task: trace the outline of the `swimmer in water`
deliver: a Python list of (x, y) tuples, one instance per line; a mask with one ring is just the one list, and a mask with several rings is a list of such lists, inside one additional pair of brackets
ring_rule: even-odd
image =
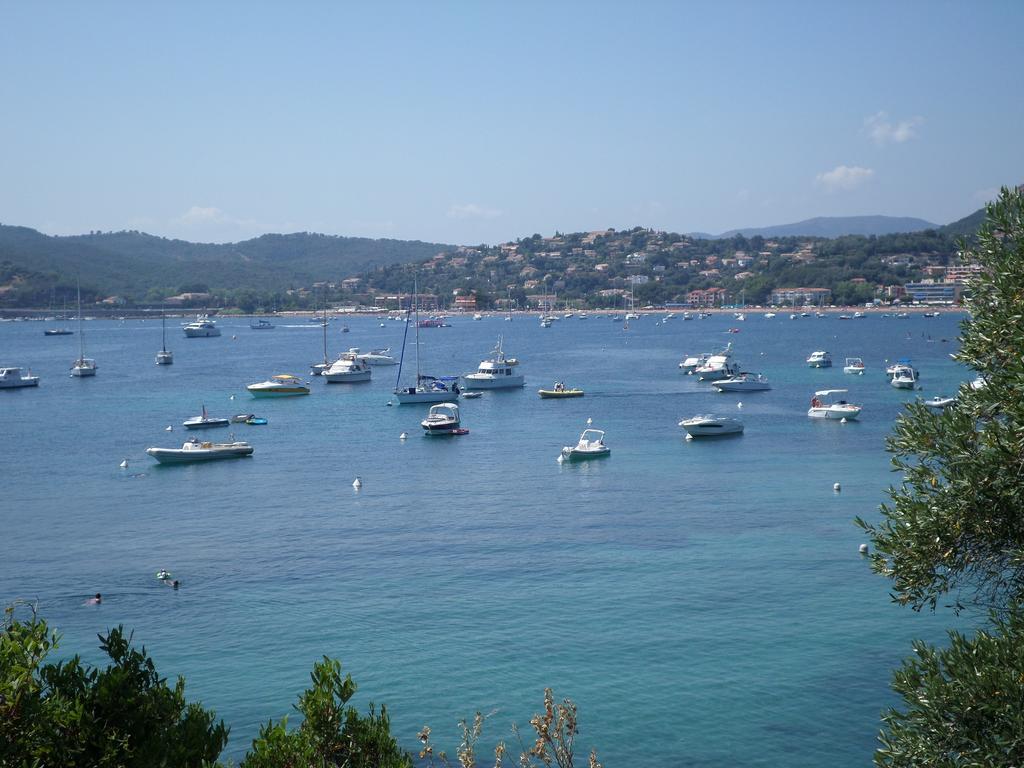
[(96, 593), (95, 596), (87, 600), (83, 605), (98, 605), (102, 603), (102, 597), (100, 593)]

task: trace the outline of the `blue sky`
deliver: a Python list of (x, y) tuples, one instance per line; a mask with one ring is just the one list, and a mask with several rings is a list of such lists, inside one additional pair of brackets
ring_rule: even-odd
[(674, 231), (708, 231), (791, 222), (814, 216), (876, 214), (916, 216), (944, 224), (974, 211), (1003, 184), (1024, 183), (1024, 2), (685, 2), (136, 3), (45, 3), (0, 1), (0, 221), (58, 234), (127, 229), (203, 241), (233, 241), (267, 232), (300, 231), (458, 243), (497, 242), (538, 233), (647, 226)]

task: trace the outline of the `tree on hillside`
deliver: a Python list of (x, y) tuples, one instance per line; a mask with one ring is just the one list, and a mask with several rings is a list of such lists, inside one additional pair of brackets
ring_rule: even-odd
[(876, 524), (856, 521), (871, 534), (875, 547), (873, 567), (893, 581), (893, 599), (915, 609), (932, 608), (949, 595), (956, 611), (968, 605), (990, 607), (993, 627), (969, 638), (952, 632), (950, 647), (942, 652), (917, 643), (916, 656), (896, 672), (893, 687), (903, 698), (905, 710), (889, 709), (874, 762), (880, 766), (1019, 766), (1024, 764), (1024, 609), (1024, 439), (1024, 195), (1004, 188), (998, 200), (987, 208), (987, 221), (966, 257), (979, 263), (984, 271), (973, 281), (957, 359), (979, 373), (974, 385), (962, 385), (955, 404), (936, 415), (920, 404), (910, 404), (887, 442), (896, 468), (904, 474), (901, 486), (889, 489), (890, 502), (882, 506), (882, 521)]

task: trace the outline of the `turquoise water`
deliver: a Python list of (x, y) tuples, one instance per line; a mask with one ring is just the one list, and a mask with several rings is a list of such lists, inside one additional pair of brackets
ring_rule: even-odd
[[(328, 385), (313, 377), (310, 397), (268, 401), (249, 398), (243, 386), (276, 373), (304, 374), (322, 347), (319, 327), (284, 320), (272, 331), (251, 331), (246, 320), (222, 320), (222, 338), (190, 339), (168, 329), (176, 364), (158, 368), (159, 322), (87, 322), (87, 351), (101, 366), (95, 380), (72, 380), (66, 371), (77, 354), (77, 336), (44, 338), (41, 323), (0, 323), (0, 365), (30, 366), (43, 380), (36, 390), (0, 391), (4, 444), (0, 459), (4, 499), (0, 599), (37, 598), (43, 615), (64, 634), (63, 651), (100, 661), (95, 634), (120, 623), (132, 628), (167, 677), (186, 676), (188, 695), (214, 708), (233, 728), (226, 757), (242, 755), (261, 722), (287, 714), (321, 654), (339, 658), (360, 685), (359, 702), (387, 703), (399, 742), (413, 750), (417, 728), (429, 722), (441, 747), (454, 751), (458, 719), (493, 711), (484, 736), (489, 744), (540, 709), (545, 685), (579, 703), (584, 747), (595, 746), (605, 765), (777, 766), (864, 765), (870, 763), (891, 673), (917, 637), (941, 642), (950, 614), (919, 614), (890, 605), (887, 585), (856, 552), (864, 536), (850, 521), (857, 514), (873, 519), (892, 476), (883, 441), (904, 401), (950, 393), (970, 375), (951, 361), (959, 317), (946, 312), (938, 318), (786, 318), (640, 319), (627, 330), (605, 318), (569, 319), (542, 330), (535, 319), (453, 319), (452, 327), (421, 331), (423, 371), (441, 375), (470, 371), (504, 333), (506, 353), (519, 358), (528, 386), (460, 404), (467, 437), (424, 438), (418, 424), (428, 406), (387, 407), (396, 369), (376, 368), (370, 384)], [(267, 427), (232, 426), (257, 449), (252, 459), (179, 467), (159, 467), (143, 453), (148, 445), (179, 446), (186, 436), (180, 424), (205, 404), (213, 417), (253, 411), (270, 419)], [(775, 388), (769, 392), (720, 394), (677, 371), (684, 354), (717, 349), (730, 340), (743, 367), (766, 372)], [(331, 326), (331, 348), (401, 346), (402, 323), (361, 317)], [(814, 389), (844, 386), (864, 409), (860, 423), (820, 423), (804, 416)], [(747, 430), (741, 437), (685, 442), (678, 419), (710, 411), (743, 416)], [(607, 435), (611, 458), (569, 465), (555, 462), (561, 446), (574, 443), (589, 416)], [(884, 378), (883, 360), (909, 355), (922, 373), (922, 392), (895, 391)], [(534, 391), (559, 379), (587, 389), (583, 399), (541, 402)], [(819, 348), (831, 351), (836, 368), (808, 370), (805, 356)], [(862, 356), (870, 370), (861, 378), (842, 374), (844, 356)], [(183, 584), (176, 593), (153, 578), (157, 569), (170, 568)], [(96, 590), (105, 596), (101, 607), (81, 605)]]

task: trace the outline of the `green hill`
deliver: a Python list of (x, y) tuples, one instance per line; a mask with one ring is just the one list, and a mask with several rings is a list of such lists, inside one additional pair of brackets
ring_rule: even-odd
[(973, 238), (977, 233), (981, 225), (985, 220), (985, 209), (983, 208), (957, 221), (941, 227), (938, 231), (948, 236), (957, 238), (962, 237)]

